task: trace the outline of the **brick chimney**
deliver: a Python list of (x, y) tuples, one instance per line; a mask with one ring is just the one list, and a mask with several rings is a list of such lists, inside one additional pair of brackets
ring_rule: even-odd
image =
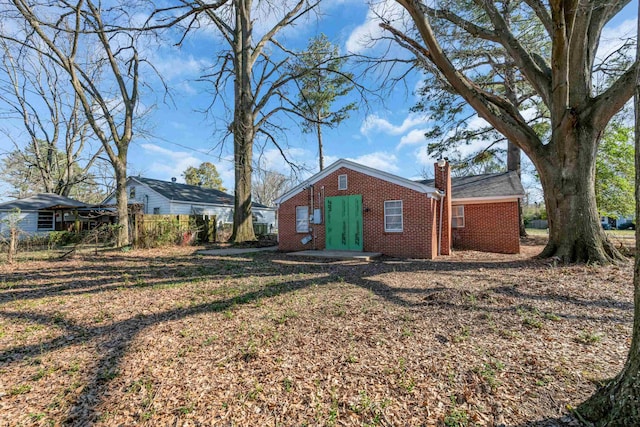
[[(439, 203), (443, 203), (442, 209), (437, 205), (437, 215), (436, 232), (438, 236), (440, 255), (450, 255), (452, 238), (451, 227), (451, 178), (449, 161), (442, 159), (434, 164), (435, 178), (435, 187), (442, 192), (444, 190), (444, 196)], [(441, 223), (440, 215), (441, 210), (442, 212), (442, 221)]]

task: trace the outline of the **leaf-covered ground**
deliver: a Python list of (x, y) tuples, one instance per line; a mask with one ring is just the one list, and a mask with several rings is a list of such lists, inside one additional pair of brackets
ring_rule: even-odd
[(85, 254), (70, 260), (23, 261), (12, 266), (0, 263), (0, 425), (180, 425), (296, 426), (301, 425), (447, 425), (576, 425), (566, 413), (593, 392), (598, 383), (618, 373), (628, 352), (632, 318), (632, 266), (562, 266), (532, 258), (542, 247), (526, 245), (518, 256), (460, 252), (439, 261), (384, 259), (374, 262), (296, 259), (279, 253), (226, 257), (196, 255), (193, 248)]

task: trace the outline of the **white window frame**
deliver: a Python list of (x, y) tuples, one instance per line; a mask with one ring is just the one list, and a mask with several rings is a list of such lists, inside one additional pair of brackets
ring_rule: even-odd
[[(399, 232), (397, 233), (403, 232), (404, 221), (403, 220), (403, 200), (389, 200), (384, 202), (384, 228), (385, 232)], [(393, 217), (397, 217), (400, 216), (400, 228), (390, 228), (388, 225), (388, 218)], [(393, 208), (387, 205), (392, 203), (399, 203), (400, 213), (388, 213), (387, 210)], [(399, 206), (393, 206), (394, 209)]]
[(451, 228), (465, 228), (465, 218), (464, 205), (452, 205), (451, 222)]
[(348, 175), (346, 174), (340, 174), (342, 175), (338, 175), (338, 190), (347, 190), (348, 188)]
[[(38, 211), (37, 220), (37, 230), (41, 231), (42, 230), (53, 230), (55, 227), (55, 213), (52, 211)], [(51, 216), (51, 220), (48, 226), (46, 226), (45, 219), (45, 218), (40, 219), (42, 214), (46, 214)]]
[(135, 199), (136, 197), (136, 186), (130, 186), (129, 191), (129, 199)]
[(296, 206), (296, 233), (309, 233), (309, 206)]

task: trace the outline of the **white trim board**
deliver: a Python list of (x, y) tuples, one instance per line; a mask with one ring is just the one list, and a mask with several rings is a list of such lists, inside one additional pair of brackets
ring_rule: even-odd
[(304, 181), (275, 200), (275, 203), (278, 205), (291, 198), (309, 186), (314, 184), (343, 167), (357, 172), (389, 182), (407, 188), (426, 194), (430, 197), (436, 199), (440, 199), (440, 195), (435, 187), (428, 186), (421, 183), (410, 180), (376, 169), (366, 166), (344, 159), (340, 159), (321, 171)]

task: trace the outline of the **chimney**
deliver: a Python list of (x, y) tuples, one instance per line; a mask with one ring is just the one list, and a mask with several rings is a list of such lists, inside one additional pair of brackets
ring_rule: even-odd
[(177, 180), (177, 178), (176, 177), (172, 177), (171, 180), (171, 182), (175, 183)]
[[(451, 200), (451, 182), (450, 165), (446, 158), (440, 159), (434, 164), (435, 180), (435, 186), (440, 192), (443, 195), (441, 199), (442, 209), (438, 205), (438, 213), (437, 224), (439, 255), (450, 255), (452, 238), (451, 225), (451, 213), (452, 209)], [(440, 218), (440, 212), (442, 212), (442, 218)]]

